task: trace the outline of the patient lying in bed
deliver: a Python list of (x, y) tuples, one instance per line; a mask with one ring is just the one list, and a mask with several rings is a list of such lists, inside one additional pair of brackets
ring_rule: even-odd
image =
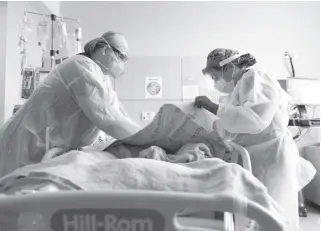
[[(183, 109), (171, 104), (167, 104), (162, 106), (152, 122), (139, 132), (129, 138), (111, 143), (110, 141), (103, 141), (101, 140), (93, 145), (96, 150), (103, 150), (113, 154), (118, 158), (146, 158), (159, 160), (176, 163), (182, 163), (201, 160), (205, 158), (219, 157), (224, 160), (225, 156), (229, 151), (212, 128), (212, 125), (216, 118), (216, 116), (202, 109), (197, 109), (192, 105), (184, 106)], [(50, 151), (45, 155), (44, 159), (47, 160), (53, 157), (62, 154), (63, 149), (56, 148)], [(82, 150), (92, 150), (92, 147), (87, 147)]]
[[(124, 140), (118, 141), (101, 151), (94, 150), (80, 151), (73, 151), (57, 156), (58, 150), (49, 150), (51, 158), (47, 158), (41, 163), (18, 169), (0, 180), (0, 192), (8, 194), (16, 192), (25, 187), (30, 179), (37, 179), (41, 182), (46, 181), (54, 182), (57, 186), (74, 190), (113, 189), (141, 189), (200, 192), (208, 193), (223, 192), (222, 184), (218, 183), (224, 181), (222, 175), (226, 174), (227, 181), (238, 179), (230, 171), (236, 168), (241, 175), (246, 174), (241, 180), (252, 181), (252, 185), (248, 184), (242, 188), (248, 188), (248, 193), (253, 192), (253, 188), (257, 187), (264, 194), (266, 189), (250, 174), (238, 166), (230, 166), (219, 160), (211, 158), (221, 153), (225, 153), (226, 149), (223, 145), (216, 141), (207, 129), (211, 125), (204, 124), (205, 119), (198, 115), (185, 113), (173, 105), (164, 105), (160, 110), (151, 124), (135, 135)], [(200, 124), (195, 118), (201, 118)], [(181, 163), (179, 168), (175, 163)], [(216, 188), (217, 183), (221, 186)]]
[(43, 162), (35, 165), (26, 166), (15, 171), (0, 179), (0, 193), (6, 195), (43, 192), (50, 192), (64, 190), (126, 190), (130, 189), (143, 190), (174, 191), (204, 193), (216, 195), (227, 194), (245, 198), (259, 204), (269, 210), (274, 210), (273, 201), (268, 194), (265, 186), (249, 172), (237, 164), (229, 164), (215, 157), (220, 157), (227, 151), (226, 147), (211, 134), (210, 127), (204, 124), (204, 119), (199, 123), (194, 119), (201, 116), (188, 115), (172, 105), (164, 105), (151, 124), (135, 135), (124, 140), (118, 141), (109, 146), (102, 151), (95, 150), (72, 151), (57, 156), (58, 150), (51, 150), (50, 158), (46, 158)]
[(259, 204), (268, 210), (273, 212), (275, 208), (272, 200), (263, 184), (259, 181), (249, 172), (238, 165), (234, 164), (229, 164), (217, 158), (210, 158), (192, 162), (179, 164), (156, 160), (140, 158), (131, 158), (119, 159), (110, 153), (102, 151), (70, 151), (70, 152), (39, 164), (27, 166), (16, 170), (0, 180), (0, 193), (9, 196), (13, 194), (27, 194), (41, 192), (55, 192), (63, 190), (107, 190), (143, 190), (172, 191), (203, 193), (217, 195), (234, 195)]

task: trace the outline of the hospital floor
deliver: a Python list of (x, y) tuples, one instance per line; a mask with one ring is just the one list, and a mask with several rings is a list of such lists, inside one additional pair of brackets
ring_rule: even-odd
[(306, 217), (300, 217), (300, 226), (302, 230), (303, 231), (320, 231), (320, 212), (319, 208), (308, 206), (308, 216)]

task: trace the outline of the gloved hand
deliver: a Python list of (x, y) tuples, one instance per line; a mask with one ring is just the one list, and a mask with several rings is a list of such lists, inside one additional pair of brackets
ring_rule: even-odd
[(216, 115), (218, 109), (218, 105), (212, 102), (208, 97), (204, 96), (199, 96), (197, 97), (196, 97), (194, 102), (194, 106), (198, 108), (203, 108), (211, 112)]
[(195, 98), (194, 105), (195, 107), (200, 108), (205, 108), (207, 107), (212, 103), (208, 97), (204, 96), (198, 96)]

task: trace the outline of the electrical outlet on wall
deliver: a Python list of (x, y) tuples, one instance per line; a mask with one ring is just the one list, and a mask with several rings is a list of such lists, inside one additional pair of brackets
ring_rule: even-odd
[(292, 51), (288, 50), (290, 51), (285, 51), (284, 55), (287, 57), (296, 58), (298, 57), (298, 52), (295, 50), (290, 50)]
[(150, 114), (149, 112), (142, 112), (141, 115), (141, 120), (145, 121), (149, 120)]
[(142, 112), (141, 115), (141, 120), (145, 121), (149, 121), (153, 120), (154, 116), (155, 118), (156, 113), (154, 112)]

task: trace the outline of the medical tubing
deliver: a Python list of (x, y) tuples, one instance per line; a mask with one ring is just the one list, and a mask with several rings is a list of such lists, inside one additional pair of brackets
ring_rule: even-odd
[(56, 16), (53, 14), (51, 14), (51, 48), (50, 52), (51, 60), (51, 68), (53, 68), (54, 60), (55, 52), (53, 48), (54, 38), (54, 21), (56, 20)]
[(54, 57), (56, 52), (59, 53), (59, 51), (54, 51), (53, 47), (54, 39), (54, 21), (58, 18), (71, 21), (77, 21), (79, 24), (79, 19), (70, 18), (66, 17), (57, 16), (53, 14), (48, 15), (35, 12), (27, 11), (25, 9), (24, 13), (27, 14), (31, 14), (35, 15), (42, 16), (50, 17), (51, 19), (51, 48), (50, 52), (51, 60), (51, 67), (53, 67), (54, 61)]
[(290, 58), (289, 58), (292, 71), (292, 77), (295, 77), (295, 72), (293, 63), (292, 58), (291, 56)]

